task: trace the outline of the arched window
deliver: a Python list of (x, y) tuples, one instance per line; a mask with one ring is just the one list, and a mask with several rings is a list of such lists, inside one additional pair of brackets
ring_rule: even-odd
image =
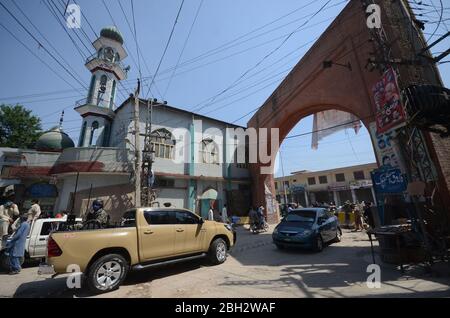
[[(97, 141), (98, 137), (98, 133), (99, 123), (96, 121), (94, 121), (91, 126), (91, 131), (89, 143), (89, 146), (95, 145)], [(95, 142), (95, 143), (92, 142), (96, 141)]]
[(100, 86), (99, 91), (103, 93), (106, 91), (107, 77), (106, 75), (102, 75), (100, 81)]
[(173, 140), (172, 135), (167, 129), (162, 128), (157, 130), (153, 131), (151, 135), (151, 141), (152, 147), (155, 153), (155, 157), (169, 159), (173, 159), (173, 151), (175, 143), (175, 140)]
[(87, 102), (90, 103), (92, 102), (92, 98), (94, 93), (95, 82), (96, 80), (96, 76), (93, 74), (91, 78), (91, 79), (88, 95)]
[(108, 122), (105, 124), (103, 136), (103, 141), (102, 146), (104, 147), (108, 147), (109, 145), (109, 141), (111, 133), (111, 124)]
[(81, 132), (78, 143), (78, 147), (83, 147), (84, 145), (84, 140), (86, 135), (87, 123), (86, 121), (85, 121), (82, 126)]
[(113, 80), (111, 93), (110, 102), (109, 108), (112, 109), (114, 108), (114, 104), (116, 89), (116, 82), (117, 81)]
[(200, 153), (200, 157), (203, 163), (212, 164), (219, 164), (219, 153), (217, 144), (211, 139), (206, 139), (201, 142)]

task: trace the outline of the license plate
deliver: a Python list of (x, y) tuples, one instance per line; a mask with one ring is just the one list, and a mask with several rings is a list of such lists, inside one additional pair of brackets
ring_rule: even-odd
[(285, 238), (284, 241), (288, 242), (293, 241), (291, 239), (287, 238)]
[(54, 269), (52, 265), (44, 264), (40, 264), (39, 267), (38, 271), (38, 275), (50, 275), (55, 274), (55, 273)]

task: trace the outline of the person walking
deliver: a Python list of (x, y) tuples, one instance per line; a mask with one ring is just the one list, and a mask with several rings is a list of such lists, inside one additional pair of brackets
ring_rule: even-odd
[(362, 213), (360, 205), (357, 203), (354, 208), (355, 224), (355, 228), (354, 232), (356, 232), (360, 230), (362, 231), (363, 229), (362, 217)]
[(41, 210), (38, 199), (34, 199), (30, 202), (32, 202), (32, 204), (30, 208), (27, 213), (27, 222), (31, 223), (30, 224), (39, 218), (41, 214)]
[(228, 219), (227, 206), (225, 203), (224, 206), (222, 210), (222, 216), (221, 214), (222, 222), (224, 223), (228, 223)]
[(11, 201), (7, 201), (4, 205), (0, 205), (0, 239), (9, 234), (9, 227), (13, 224), (14, 220), (15, 217), (19, 216), (19, 211), (18, 206)]
[(212, 207), (210, 207), (208, 213), (208, 220), (213, 221), (214, 221), (214, 211)]
[(23, 258), (25, 253), (25, 245), (26, 241), (30, 228), (30, 224), (31, 223), (27, 222), (29, 216), (25, 215), (20, 218), (20, 224), (10, 240), (7, 243), (6, 248), (8, 252), (9, 256), (10, 264), (10, 275), (20, 274), (21, 269), (21, 258)]

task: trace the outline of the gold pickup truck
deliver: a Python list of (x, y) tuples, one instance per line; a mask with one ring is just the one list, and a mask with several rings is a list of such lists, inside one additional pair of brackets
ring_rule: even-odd
[(203, 257), (208, 257), (213, 264), (221, 264), (227, 259), (227, 252), (235, 243), (236, 235), (230, 225), (213, 221), (206, 221), (188, 210), (164, 208), (140, 208), (128, 211), (123, 215), (121, 224), (114, 228), (58, 232), (51, 233), (48, 241), (46, 265), (41, 265), (53, 270), (57, 274), (65, 273), (74, 266), (78, 266), (83, 274), (88, 285), (94, 292), (105, 292), (118, 288), (124, 280), (129, 270), (138, 270), (158, 265), (171, 263)]

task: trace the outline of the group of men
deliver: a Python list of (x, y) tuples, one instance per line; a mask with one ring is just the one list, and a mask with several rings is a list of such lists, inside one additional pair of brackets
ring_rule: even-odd
[[(9, 257), (10, 269), (9, 275), (19, 274), (21, 270), (21, 261), (25, 254), (25, 250), (26, 240), (33, 222), (37, 220), (41, 215), (41, 209), (39, 204), (39, 200), (33, 198), (31, 206), (26, 213), (20, 214), (18, 206), (11, 200), (6, 201), (3, 205), (0, 205), (0, 242), (6, 241), (5, 250), (6, 248), (6, 255)], [(109, 225), (110, 217), (104, 209), (102, 200), (94, 200), (92, 206), (92, 210), (86, 214), (83, 221), (83, 225), (95, 224), (96, 227), (104, 228)], [(58, 213), (56, 217), (65, 217), (65, 213)], [(13, 234), (9, 236), (12, 232)]]
[(26, 239), (28, 235), (30, 228), (32, 222), (39, 218), (41, 214), (41, 209), (39, 205), (39, 200), (33, 198), (31, 207), (29, 208), (27, 212), (21, 215), (18, 206), (11, 200), (6, 201), (3, 205), (0, 205), (0, 235), (1, 241), (8, 238), (9, 232), (14, 232), (14, 235), (8, 239), (5, 247), (7, 252), (6, 252), (9, 257), (10, 267), (10, 274), (13, 275), (18, 274), (21, 270), (21, 260), (24, 256), (25, 250)]

